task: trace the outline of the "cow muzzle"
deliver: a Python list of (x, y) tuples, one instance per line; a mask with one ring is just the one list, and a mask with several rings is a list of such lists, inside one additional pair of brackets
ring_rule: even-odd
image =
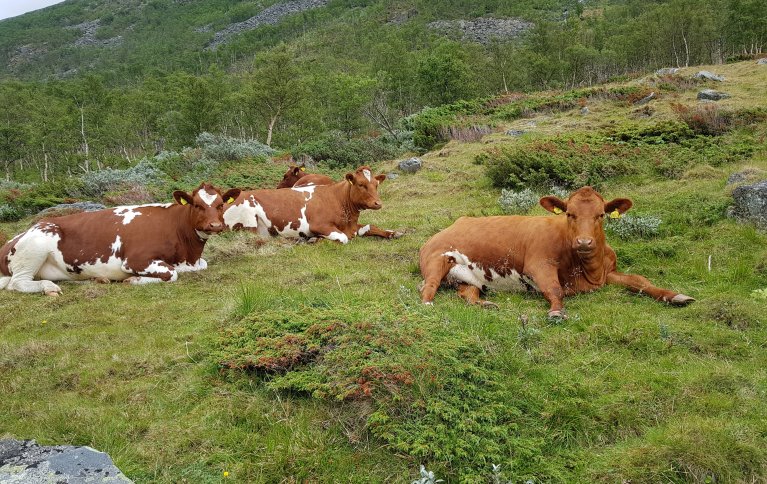
[(373, 210), (377, 210), (382, 208), (382, 204), (380, 200), (379, 200), (372, 202), (369, 206), (369, 208)]
[(202, 231), (208, 234), (214, 234), (222, 232), (225, 228), (224, 224), (220, 222), (215, 222), (208, 224)]
[(591, 237), (577, 237), (573, 248), (581, 255), (588, 255), (594, 252), (596, 245), (594, 239)]

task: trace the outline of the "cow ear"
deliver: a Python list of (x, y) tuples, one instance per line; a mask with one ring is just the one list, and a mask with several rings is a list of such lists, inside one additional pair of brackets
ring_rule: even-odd
[(176, 202), (182, 205), (192, 204), (193, 200), (192, 196), (187, 193), (183, 191), (177, 190), (179, 191), (174, 191), (173, 196)]
[(562, 213), (567, 211), (567, 203), (557, 197), (553, 196), (547, 196), (540, 199), (539, 204), (545, 209), (553, 213), (558, 214)]
[(353, 184), (354, 176), (355, 175), (351, 173), (347, 173), (345, 176), (345, 179), (351, 184)]
[(293, 175), (296, 176), (302, 171), (300, 167), (294, 167), (293, 170)]
[(231, 189), (222, 195), (223, 200), (227, 204), (231, 204), (235, 202), (235, 201), (239, 196), (242, 190), (238, 189)]
[(617, 198), (605, 204), (604, 212), (610, 214), (611, 218), (618, 218), (627, 211), (633, 206), (633, 202), (629, 199), (621, 198)]
[(380, 174), (376, 176), (375, 175), (375, 179), (379, 181), (379, 183), (383, 183), (387, 178), (388, 177), (384, 174)]

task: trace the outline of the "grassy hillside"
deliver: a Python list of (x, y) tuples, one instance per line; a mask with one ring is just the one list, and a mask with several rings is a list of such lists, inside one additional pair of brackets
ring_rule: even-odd
[[(767, 478), (767, 405), (765, 301), (753, 291), (767, 287), (767, 234), (725, 218), (728, 175), (747, 166), (767, 171), (767, 124), (760, 116), (730, 125), (720, 134), (676, 138), (688, 107), (695, 110), (698, 85), (683, 80), (696, 71), (689, 68), (663, 89), (636, 80), (605, 88), (648, 87), (659, 96), (646, 109), (621, 98), (576, 95), (574, 104), (528, 111), (523, 117), (473, 113), (463, 115), (494, 130), (476, 142), (452, 141), (424, 155), (424, 170), (382, 184), (383, 210), (362, 215), (362, 221), (407, 232), (399, 241), (356, 239), (347, 247), (327, 242), (309, 246), (233, 232), (213, 239), (206, 248), (209, 270), (182, 276), (177, 283), (138, 287), (64, 284), (60, 299), (0, 291), (0, 436), (37, 439), (40, 443), (89, 445), (109, 453), (126, 475), (138, 482), (221, 482), (225, 471), (234, 482), (405, 482), (416, 478), (420, 463), (448, 482), (525, 482), (757, 482)], [(531, 153), (546, 152), (554, 161), (595, 159), (617, 169), (596, 171), (604, 198), (627, 197), (634, 201), (633, 214), (661, 219), (660, 231), (651, 237), (607, 235), (623, 271), (645, 275), (657, 284), (690, 294), (698, 301), (687, 308), (673, 308), (613, 287), (567, 299), (569, 321), (546, 321), (547, 303), (537, 294), (490, 293), (499, 310), (468, 307), (449, 289), (439, 291), (433, 308), (419, 305), (417, 251), (424, 241), (462, 215), (499, 215), (499, 192), (488, 175), (505, 154), (521, 148)], [(767, 68), (749, 62), (708, 68), (728, 78), (719, 88), (732, 94), (717, 113), (758, 112), (766, 108)], [(28, 220), (0, 226), (9, 235), (28, 226)], [(573, 96), (560, 91), (534, 95), (552, 101)], [(270, 167), (264, 185), (276, 183), (280, 167)], [(630, 153), (629, 164), (618, 164), (611, 153)], [(614, 133), (656, 133), (622, 140)], [(379, 171), (393, 171), (395, 160), (377, 165)], [(502, 134), (512, 128), (528, 132), (520, 137)], [(601, 152), (584, 157), (598, 142)], [(528, 213), (545, 214), (539, 206)], [(673, 161), (673, 169), (657, 169)]]

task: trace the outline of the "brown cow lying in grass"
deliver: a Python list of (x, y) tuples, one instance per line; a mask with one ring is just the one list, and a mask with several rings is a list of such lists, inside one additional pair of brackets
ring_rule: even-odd
[(208, 184), (202, 184), (190, 194), (182, 191), (173, 192), (176, 203), (126, 206), (41, 220), (0, 248), (0, 288), (22, 292), (42, 292), (53, 297), (61, 293), (61, 288), (52, 281), (85, 280), (92, 279), (102, 282), (114, 280), (135, 284), (176, 281), (179, 272), (204, 270), (208, 264), (201, 257), (205, 243), (210, 236), (224, 230), (222, 219), (226, 202), (231, 203), (240, 193), (240, 189), (232, 189), (222, 195), (218, 189)]
[(283, 178), (276, 188), (278, 189), (285, 188), (291, 188), (293, 187), (329, 185), (335, 183), (333, 179), (328, 176), (320, 174), (311, 174), (307, 173), (304, 165), (299, 166), (291, 165), (287, 172), (284, 174)]
[(432, 304), (436, 292), (443, 280), (458, 284), (458, 294), (468, 302), (494, 306), (492, 302), (480, 300), (480, 291), (489, 288), (503, 290), (537, 290), (550, 302), (549, 317), (565, 317), (562, 297), (595, 290), (606, 284), (618, 284), (638, 293), (645, 293), (659, 301), (682, 306), (695, 301), (691, 297), (669, 290), (656, 287), (643, 276), (619, 273), (616, 269), (616, 254), (606, 243), (603, 225), (605, 214), (621, 215), (632, 207), (631, 200), (618, 198), (607, 203), (592, 187), (585, 187), (576, 191), (565, 201), (553, 196), (542, 197), (540, 204), (547, 210), (557, 214), (566, 213), (564, 217), (526, 216), (461, 217), (452, 225), (433, 236), (420, 250), (420, 267), (424, 280), (421, 290), (422, 303)]
[(372, 225), (360, 225), (358, 221), (360, 212), (367, 209), (378, 210), (382, 205), (378, 192), (378, 185), (386, 179), (385, 175), (372, 176), (370, 168), (363, 165), (353, 173), (347, 173), (344, 180), (330, 185), (297, 187), (290, 189), (282, 189), (243, 191), (237, 200), (224, 214), (224, 220), (227, 226), (234, 229), (249, 229), (265, 235), (312, 239), (323, 238), (345, 243), (355, 236), (376, 236), (386, 238), (398, 238), (401, 234), (394, 231), (381, 229)]

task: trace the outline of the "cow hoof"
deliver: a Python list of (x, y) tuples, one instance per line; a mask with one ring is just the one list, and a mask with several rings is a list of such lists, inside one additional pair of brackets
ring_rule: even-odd
[(45, 295), (48, 296), (53, 297), (57, 297), (61, 295), (62, 294), (58, 291), (53, 290), (51, 291), (45, 291)]
[(396, 231), (392, 233), (389, 238), (392, 239), (397, 239), (401, 238), (404, 234), (405, 233), (401, 232)]
[(554, 320), (563, 320), (567, 319), (567, 317), (566, 313), (562, 310), (558, 310), (554, 311), (549, 311), (548, 314), (548, 318)]
[(105, 277), (95, 277), (92, 279), (94, 283), (101, 284), (110, 284), (111, 282), (111, 280)]
[(685, 306), (695, 301), (695, 299), (691, 297), (687, 296), (683, 294), (677, 294), (679, 295), (674, 296), (670, 302), (672, 305), (679, 306)]
[(127, 278), (122, 281), (125, 284), (134, 284), (139, 278), (135, 276), (132, 276)]
[(499, 306), (495, 303), (490, 301), (484, 300), (479, 302), (483, 308), (490, 309), (499, 309)]
[(426, 306), (433, 307), (434, 305), (433, 301), (426, 301), (428, 302), (424, 302), (422, 303)]

